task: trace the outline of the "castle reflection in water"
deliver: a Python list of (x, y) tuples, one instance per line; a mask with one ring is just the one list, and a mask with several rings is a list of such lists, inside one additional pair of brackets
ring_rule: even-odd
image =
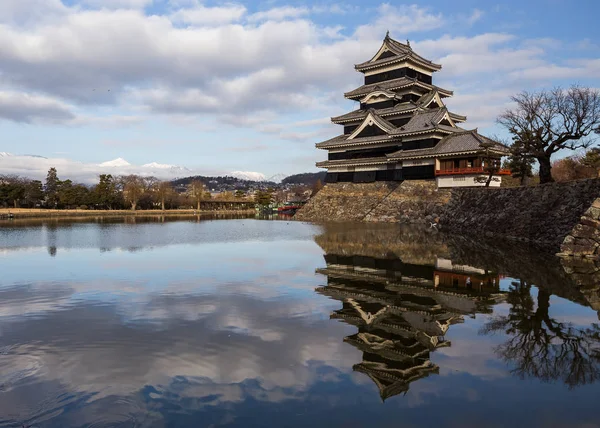
[[(452, 325), (464, 322), (465, 317), (474, 317), (478, 314), (492, 314), (494, 305), (507, 301), (514, 304), (513, 294), (523, 295), (523, 279), (501, 291), (499, 270), (508, 268), (487, 254), (486, 248), (471, 246), (464, 242), (457, 243), (429, 231), (418, 231), (390, 233), (390, 229), (375, 227), (358, 232), (345, 230), (343, 226), (329, 226), (324, 233), (314, 239), (323, 248), (326, 267), (316, 270), (327, 278), (327, 285), (315, 289), (318, 293), (340, 301), (343, 307), (331, 313), (330, 318), (355, 326), (358, 331), (343, 340), (363, 352), (362, 361), (353, 366), (353, 370), (366, 374), (376, 384), (383, 400), (408, 391), (411, 383), (430, 375), (439, 373), (439, 367), (430, 360), (432, 352), (439, 348), (452, 346), (445, 336)], [(559, 286), (552, 290), (557, 294), (568, 293), (568, 277), (563, 269), (557, 269)], [(599, 374), (597, 358), (592, 358), (591, 372), (584, 376), (583, 383), (595, 380)], [(581, 302), (586, 300), (576, 291), (570, 297)], [(488, 332), (494, 329), (498, 321), (492, 316)], [(481, 257), (474, 257), (466, 248), (470, 248)], [(539, 295), (550, 294), (545, 288), (541, 288)], [(500, 322), (501, 329), (511, 327)], [(595, 340), (594, 352), (600, 341)], [(537, 281), (541, 277), (533, 273)], [(551, 283), (543, 285), (553, 288)], [(453, 255), (461, 261), (453, 260)]]

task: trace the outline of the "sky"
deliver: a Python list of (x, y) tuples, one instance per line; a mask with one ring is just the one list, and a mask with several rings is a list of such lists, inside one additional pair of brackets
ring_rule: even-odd
[[(468, 116), (465, 128), (477, 128), (485, 135), (507, 136), (494, 120), (510, 103), (510, 96), (524, 90), (531, 91), (574, 84), (600, 87), (600, 31), (597, 25), (600, 3), (593, 0), (541, 0), (484, 2), (472, 0), (434, 1), (417, 3), (364, 1), (263, 1), (227, 2), (186, 0), (0, 0), (0, 150), (13, 156), (0, 156), (0, 174), (18, 174), (40, 179), (50, 166), (57, 166), (59, 177), (92, 182), (99, 172), (177, 175), (218, 175), (239, 171), (271, 176), (316, 171), (315, 162), (326, 158), (326, 152), (315, 149), (315, 144), (341, 133), (341, 126), (331, 124), (329, 118), (356, 109), (356, 103), (343, 98), (343, 93), (362, 85), (363, 77), (352, 66), (369, 59), (378, 51), (387, 30), (398, 41), (409, 39), (414, 51), (444, 67), (434, 75), (434, 84), (456, 93), (447, 103), (451, 111)], [(152, 162), (181, 166), (189, 170), (141, 167)], [(98, 165), (120, 157), (132, 165), (105, 167)]]

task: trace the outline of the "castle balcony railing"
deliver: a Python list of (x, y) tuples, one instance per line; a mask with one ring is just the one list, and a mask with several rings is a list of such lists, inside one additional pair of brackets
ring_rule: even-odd
[[(438, 170), (434, 171), (436, 176), (451, 175), (457, 175), (480, 174), (488, 174), (484, 167), (471, 167), (469, 168), (457, 168)], [(507, 169), (501, 169), (493, 175), (511, 175), (511, 171)]]

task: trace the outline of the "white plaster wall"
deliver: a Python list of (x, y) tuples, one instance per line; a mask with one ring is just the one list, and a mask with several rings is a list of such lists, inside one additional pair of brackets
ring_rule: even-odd
[(354, 170), (357, 172), (360, 171), (370, 171), (383, 170), (387, 170), (387, 165), (383, 164), (384, 165), (376, 165), (360, 166), (356, 166)]
[[(461, 176), (440, 176), (436, 177), (436, 181), (438, 188), (461, 187), (472, 187), (485, 186), (485, 182), (483, 183), (479, 183), (475, 181), (475, 175), (463, 175)], [(489, 187), (500, 187), (501, 183), (501, 177), (495, 176), (498, 181), (492, 180)]]
[(428, 165), (434, 165), (435, 163), (435, 159), (421, 159), (417, 160), (406, 160), (402, 162), (402, 166), (407, 167), (417, 166)]

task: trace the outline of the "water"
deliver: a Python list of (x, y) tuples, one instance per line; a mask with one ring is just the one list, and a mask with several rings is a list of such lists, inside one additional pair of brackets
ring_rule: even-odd
[(552, 256), (526, 248), (448, 236), (432, 231), (373, 225), (318, 226), (293, 222), (244, 219), (211, 221), (189, 218), (173, 221), (154, 219), (1, 222), (0, 230), (0, 427), (61, 427), (340, 426), (586, 426), (600, 426), (596, 410), (600, 387), (600, 329), (597, 325), (600, 302), (595, 265), (564, 266)]

